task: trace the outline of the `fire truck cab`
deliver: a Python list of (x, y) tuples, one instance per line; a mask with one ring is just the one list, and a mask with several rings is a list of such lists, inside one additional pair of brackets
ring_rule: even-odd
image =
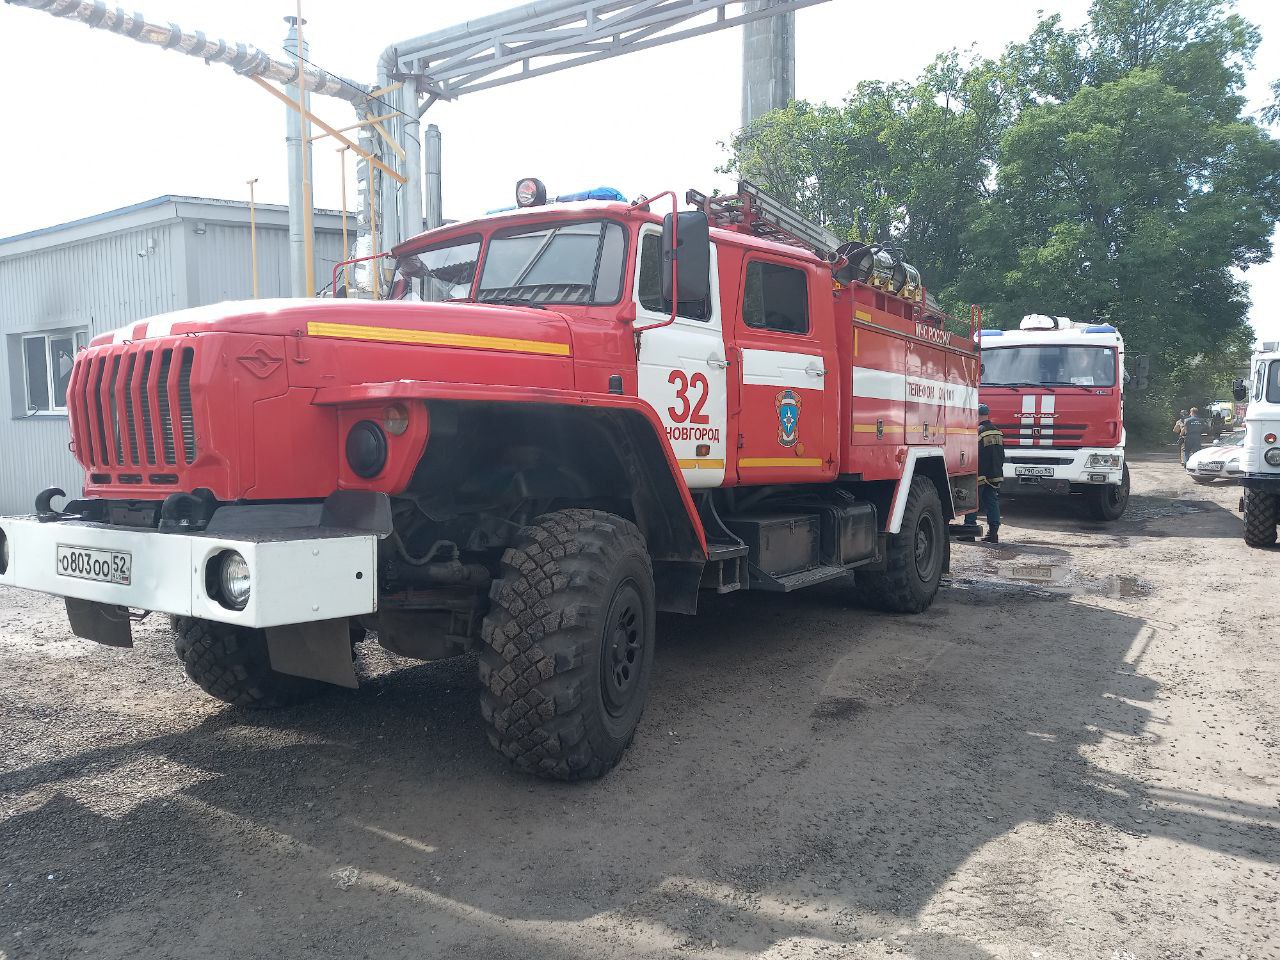
[(686, 196), (693, 210), (659, 216), (647, 200), (593, 199), (546, 203), (541, 183), (521, 183), (518, 208), (423, 233), (388, 254), (396, 269), (378, 298), (233, 302), (151, 318), (97, 339), (77, 357), (67, 394), (75, 454), (87, 473), (82, 496), (60, 505), (62, 490), (45, 490), (32, 517), (0, 518), (0, 582), (65, 597), (73, 631), (101, 643), (131, 645), (131, 620), (149, 610), (175, 617), (178, 652), (190, 677), (211, 695), (245, 707), (289, 703), (328, 683), (354, 687), (353, 642), (370, 637), (396, 654), (427, 660), (478, 652), (482, 711), (492, 743), (520, 769), (561, 780), (597, 776), (615, 764), (633, 736), (646, 698), (658, 611), (695, 613), (701, 592), (778, 591), (842, 579), (869, 606), (916, 613), (931, 604), (949, 560), (948, 522), (976, 505), (977, 356), (973, 336), (949, 333), (911, 267), (882, 249), (848, 246), (744, 182), (734, 197)]
[(1023, 318), (1017, 330), (982, 329), (981, 334), (981, 400), (989, 407), (992, 423), (1004, 433), (1006, 451), (1003, 490), (1006, 495), (1079, 494), (1093, 519), (1107, 521), (1118, 519), (1126, 509), (1129, 493), (1129, 476), (1125, 458), (1123, 395), (1126, 380), (1124, 342), (1120, 332), (1111, 324), (1085, 324), (1062, 317), (1030, 315)]

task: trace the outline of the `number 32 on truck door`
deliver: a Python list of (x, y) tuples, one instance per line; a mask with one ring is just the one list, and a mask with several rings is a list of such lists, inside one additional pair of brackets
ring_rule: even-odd
[[(641, 333), (638, 363), (639, 394), (658, 414), (686, 482), (691, 488), (721, 486), (725, 476), (728, 361), (721, 324), (716, 249), (713, 243), (711, 266), (711, 294), (709, 304), (683, 305), (674, 323)], [(635, 299), (638, 327), (670, 319), (670, 306), (661, 300), (660, 257), (660, 232), (656, 225), (643, 229), (638, 246)]]

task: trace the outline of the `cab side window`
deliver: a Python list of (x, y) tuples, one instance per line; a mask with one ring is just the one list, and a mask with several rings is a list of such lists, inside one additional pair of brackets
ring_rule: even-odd
[(750, 327), (792, 334), (806, 334), (809, 330), (807, 290), (807, 276), (804, 270), (767, 261), (751, 260), (747, 265), (742, 314), (744, 323)]
[[(637, 278), (637, 298), (642, 309), (670, 315), (671, 303), (663, 298), (661, 272), (662, 267), (661, 238), (657, 233), (650, 232), (642, 235), (640, 246), (640, 257)], [(680, 302), (678, 316), (701, 321), (708, 320), (710, 316), (709, 303), (703, 301), (691, 302)]]

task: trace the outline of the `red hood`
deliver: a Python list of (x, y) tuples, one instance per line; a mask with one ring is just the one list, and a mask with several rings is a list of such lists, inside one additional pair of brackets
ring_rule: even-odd
[(1072, 448), (1085, 447), (1112, 447), (1121, 444), (1123, 435), (1121, 392), (1116, 388), (1053, 387), (1053, 392), (1043, 388), (1023, 387), (1019, 388), (982, 386), (979, 399), (988, 406), (992, 423), (1002, 431), (1007, 445), (1019, 445), (1020, 441), (1029, 441), (1025, 445)]
[(352, 327), (350, 339), (446, 346), (464, 346), (500, 350), (504, 340), (520, 352), (569, 357), (572, 353), (566, 316), (551, 310), (514, 306), (448, 302), (282, 299), (225, 302), (158, 315), (95, 338), (92, 346), (177, 335), (219, 332), (265, 335), (339, 337), (342, 325)]

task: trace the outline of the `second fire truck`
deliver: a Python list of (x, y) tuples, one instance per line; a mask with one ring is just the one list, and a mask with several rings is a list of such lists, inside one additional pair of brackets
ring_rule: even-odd
[(1124, 340), (1115, 325), (1079, 323), (1064, 317), (1032, 315), (1023, 318), (1017, 330), (981, 330), (982, 363), (981, 396), (995, 425), (1003, 432), (1006, 451), (1003, 492), (1009, 495), (1045, 494), (1078, 495), (1093, 520), (1114, 521), (1124, 514), (1129, 498), (1129, 473), (1125, 458), (1124, 392), (1126, 384)]
[(561, 780), (597, 776), (615, 764), (634, 735), (651, 678), (657, 612), (695, 613), (701, 592), (781, 591), (844, 579), (869, 604), (904, 613), (926, 609), (949, 561), (948, 521), (975, 508), (978, 359), (973, 337), (949, 334), (911, 267), (886, 250), (846, 245), (744, 182), (734, 197), (686, 196), (693, 210), (659, 216), (652, 202), (602, 198), (549, 203), (537, 180), (518, 185), (518, 209), (429, 231), (390, 252), (396, 270), (382, 298), (232, 302), (150, 318), (96, 339), (76, 359), (67, 395), (75, 454), (86, 472), (83, 494), (65, 504), (58, 489), (39, 496), (34, 517), (0, 518), (0, 582), (65, 597), (73, 631), (101, 643), (130, 646), (132, 619), (153, 610), (175, 617), (177, 651), (189, 676), (211, 695), (245, 707), (291, 703), (332, 684), (356, 686), (352, 643), (370, 636), (396, 654), (427, 660), (478, 653), (482, 713), (491, 742), (520, 769)]

